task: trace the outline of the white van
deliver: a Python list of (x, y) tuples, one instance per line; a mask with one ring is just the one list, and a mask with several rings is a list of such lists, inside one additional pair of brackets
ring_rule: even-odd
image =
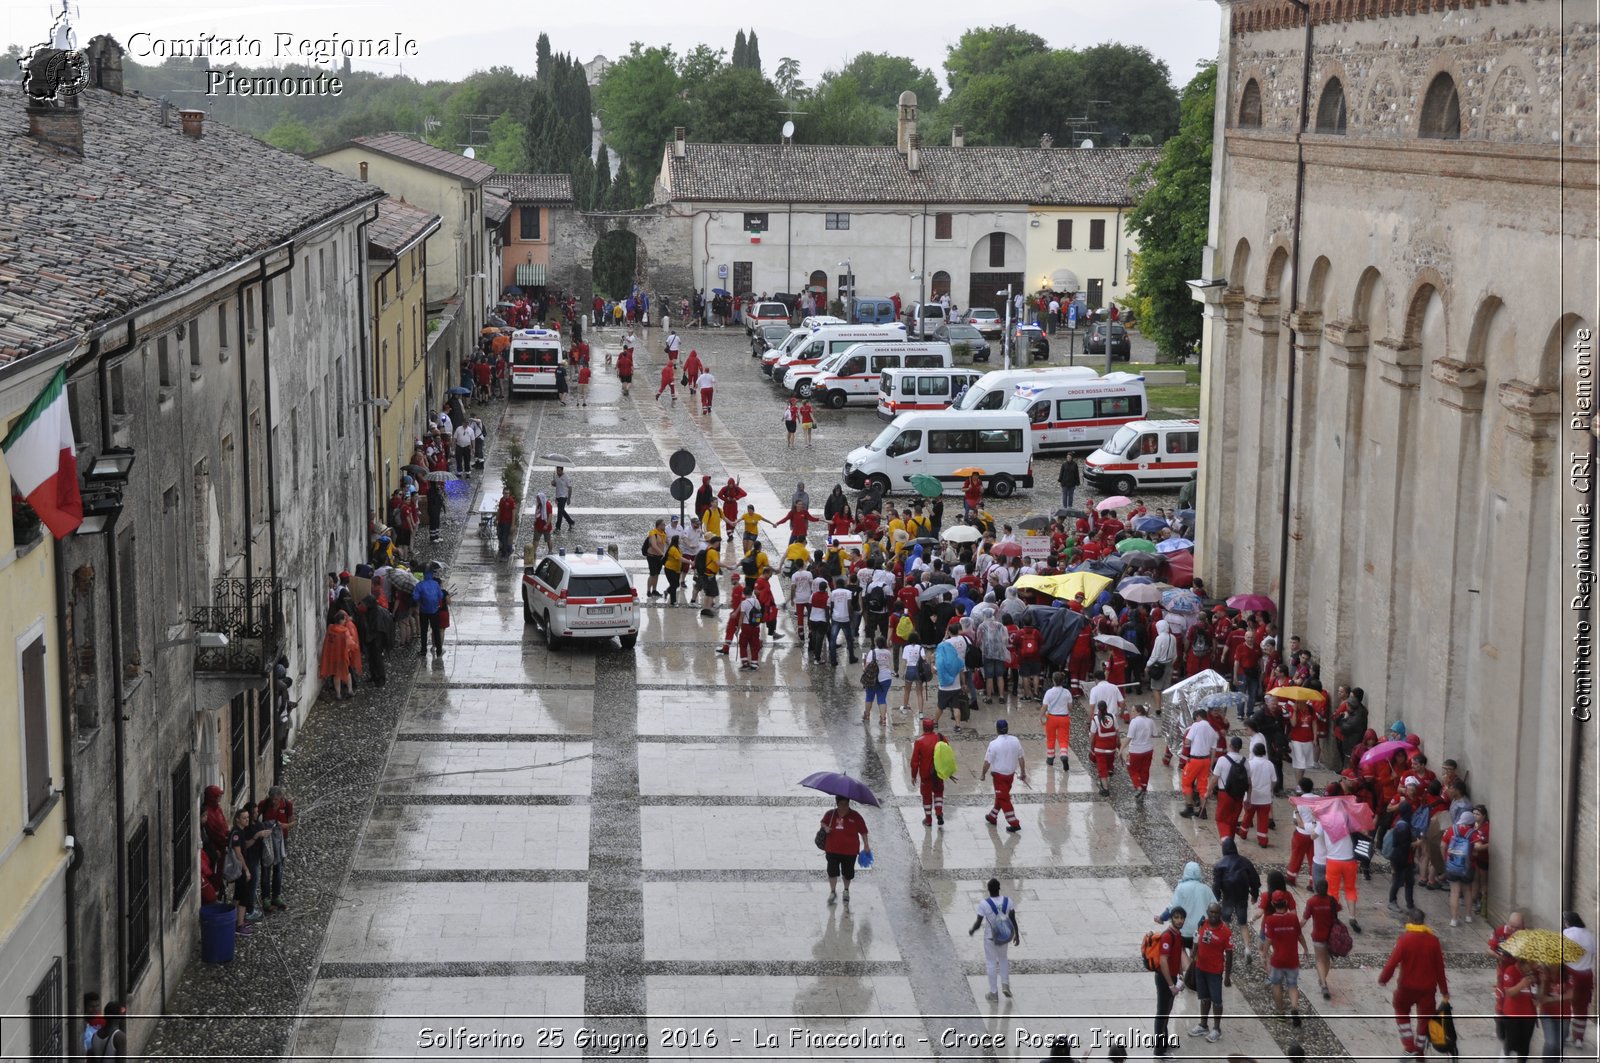
[(903, 312), (903, 320), (908, 330), (924, 338), (931, 336), (937, 328), (945, 324), (945, 316), (943, 305), (938, 302), (921, 304), (909, 304)]
[(1086, 458), (1083, 467), (1084, 479), (1093, 487), (1101, 491), (1130, 494), (1140, 489), (1181, 487), (1197, 472), (1201, 437), (1200, 423), (1197, 419), (1152, 421), (1146, 420), (1133, 421), (1120, 427), (1110, 439)]
[(509, 351), (510, 375), (509, 390), (512, 397), (524, 394), (556, 395), (556, 367), (562, 360), (561, 334), (557, 331), (540, 328), (514, 330), (511, 337)]
[(1065, 381), (1080, 381), (1098, 379), (1099, 372), (1091, 367), (1047, 367), (987, 372), (953, 408), (963, 411), (994, 410), (1003, 409), (1018, 385)]
[(870, 342), (904, 343), (909, 338), (904, 327), (897, 324), (886, 326), (834, 326), (818, 328), (809, 339), (792, 348), (785, 342), (786, 351), (773, 363), (771, 374), (774, 381), (782, 382), (789, 369), (798, 366), (804, 367), (815, 365), (828, 355), (859, 343)]
[(1004, 408), (1023, 411), (1029, 415), (1037, 451), (1091, 449), (1103, 443), (1122, 425), (1144, 418), (1148, 406), (1143, 376), (1134, 373), (1114, 372), (1094, 380), (1079, 380), (1040, 382), (1018, 385)]
[(939, 369), (953, 365), (952, 348), (945, 342), (861, 342), (828, 356), (813, 367), (790, 367), (782, 381), (784, 389), (801, 398), (817, 400), (832, 408), (842, 408), (850, 403), (870, 404), (876, 401), (878, 380), (884, 370), (904, 368)]
[(920, 473), (938, 478), (948, 492), (958, 492), (966, 478), (958, 470), (979, 468), (988, 492), (998, 498), (1009, 498), (1018, 487), (1033, 488), (1032, 437), (1026, 415), (1015, 411), (990, 411), (958, 415), (949, 411), (909, 412), (898, 416), (869, 444), (849, 453), (844, 469), (844, 483), (859, 490), (875, 483), (885, 492), (909, 490), (909, 477)]
[(966, 368), (930, 369), (886, 369), (880, 376), (877, 399), (877, 413), (880, 419), (890, 422), (901, 413), (923, 410), (942, 410), (948, 408), (962, 388), (971, 386), (984, 376), (982, 371)]

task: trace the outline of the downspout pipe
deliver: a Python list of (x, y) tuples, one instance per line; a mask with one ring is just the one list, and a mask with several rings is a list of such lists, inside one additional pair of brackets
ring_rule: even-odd
[(1309, 116), (1309, 98), (1313, 36), (1312, 13), (1306, 0), (1290, 0), (1300, 11), (1305, 21), (1305, 35), (1302, 64), (1302, 87), (1296, 139), (1296, 179), (1291, 240), (1291, 284), (1288, 332), (1287, 392), (1285, 410), (1278, 585), (1278, 614), (1280, 629), (1286, 632), (1289, 614), (1289, 553), (1296, 398), (1297, 356), (1297, 335), (1295, 324), (1297, 318), (1306, 167), (1304, 153), (1304, 137)]
[[(111, 627), (114, 782), (116, 921), (116, 972), (117, 1000), (127, 1000), (129, 987), (127, 953), (128, 921), (126, 879), (126, 757), (124, 668), (119, 564), (116, 527), (114, 522), (104, 534), (107, 546), (107, 569), (110, 586), (109, 598)], [(110, 412), (109, 356), (101, 356), (96, 367), (99, 384), (101, 443), (102, 451), (112, 447)]]
[[(64, 552), (58, 542), (53, 544), (55, 588), (58, 681), (62, 699), (60, 710), (64, 828), (67, 835), (76, 839), (75, 792), (73, 775), (74, 745), (73, 712), (65, 699), (70, 686), (67, 648), (69, 644), (67, 625), (67, 577)], [(76, 920), (77, 872), (82, 860), (81, 843), (76, 843), (69, 857), (64, 880), (64, 891), (67, 916), (65, 920), (65, 1000), (69, 1002), (81, 999)]]
[[(372, 321), (368, 316), (367, 226), (379, 216), (375, 206), (357, 226), (357, 249), (356, 260), (358, 280), (357, 289), (359, 335), (361, 404), (364, 465), (367, 473), (365, 500), (369, 505), (382, 509), (381, 496), (378, 492), (379, 477), (373, 459), (371, 421), (372, 417), (371, 362), (375, 355), (376, 317), (380, 310), (374, 298), (371, 309)], [(367, 517), (362, 514), (362, 557), (367, 556)], [(476, 345), (478, 337), (472, 336), (471, 341)]]
[[(241, 511), (244, 525), (243, 548), (245, 586), (244, 591), (246, 627), (254, 630), (254, 523), (251, 466), (251, 448), (249, 388), (245, 299), (250, 282), (246, 281), (235, 294), (238, 347), (241, 455), (242, 481), (243, 486)], [(257, 792), (256, 757), (249, 757), (248, 801), (253, 807)]]

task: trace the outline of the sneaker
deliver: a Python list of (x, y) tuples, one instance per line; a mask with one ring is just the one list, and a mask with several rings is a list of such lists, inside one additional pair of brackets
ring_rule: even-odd
[(257, 909), (246, 914), (246, 920), (247, 924), (261, 921), (264, 917), (265, 913), (262, 909)]
[(1291, 1011), (1290, 1021), (1292, 1027), (1297, 1028), (1302, 1027), (1302, 1019), (1299, 1011), (1296, 1009)]
[(944, 817), (940, 813), (936, 818), (936, 820), (938, 825), (943, 826), (945, 822)]
[(1213, 1028), (1206, 1036), (1207, 1043), (1215, 1043), (1220, 1039), (1221, 1035), (1220, 1028)]
[(253, 925), (247, 924), (236, 928), (235, 932), (237, 936), (250, 936), (254, 931)]
[(994, 992), (988, 992), (986, 995), (986, 1000), (993, 1002), (997, 1002), (999, 999), (999, 995)]
[(927, 827), (933, 825), (933, 819), (931, 815), (925, 815), (922, 822), (923, 826)]
[(1047, 756), (1046, 761), (1047, 767), (1053, 766), (1055, 762), (1055, 756)]
[(838, 900), (836, 892), (830, 892), (827, 899), (827, 905), (832, 906), (836, 905)]
[(1465, 916), (1465, 922), (1470, 925), (1473, 921), (1473, 916), (1470, 910)]
[(1208, 1031), (1208, 1027), (1203, 1024), (1196, 1024), (1190, 1028), (1189, 1032), (1191, 1036), (1200, 1036), (1205, 1035)]
[(281, 901), (275, 901), (274, 905), (278, 911), (288, 911), (288, 906)]
[(1460, 924), (1458, 919), (1452, 918), (1449, 923), (1449, 926), (1453, 928), (1458, 927)]
[(1361, 933), (1362, 929), (1358, 920), (1352, 918), (1349, 922), (1350, 929), (1356, 933)]
[(1019, 824), (1008, 825), (1006, 829), (1008, 833), (1017, 833), (1022, 831), (1023, 827)]
[(1325, 983), (1321, 987), (1322, 996), (1324, 1000), (1331, 1000), (1331, 992), (1329, 988)]
[(850, 894), (847, 888), (843, 893), (843, 903), (846, 908), (848, 908), (850, 904)]
[(1008, 998), (1012, 997), (1012, 992), (1008, 983), (1002, 983), (1001, 988), (1003, 995)]
[(720, 655), (727, 656), (729, 653), (729, 647), (723, 646), (716, 650), (716, 653)]
[(986, 822), (991, 826), (996, 826), (998, 822), (997, 817), (990, 815), (986, 815), (984, 818)]

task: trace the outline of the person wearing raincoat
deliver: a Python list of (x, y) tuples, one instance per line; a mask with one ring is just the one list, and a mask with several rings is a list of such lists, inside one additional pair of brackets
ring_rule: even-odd
[[(1211, 888), (1204, 881), (1199, 863), (1191, 860), (1185, 864), (1179, 883), (1175, 888), (1167, 909), (1155, 918), (1156, 923), (1168, 922), (1172, 910), (1181, 907), (1187, 912), (1194, 911), (1205, 912), (1217, 899)], [(1193, 927), (1186, 925), (1180, 932), (1186, 952), (1193, 948)]]
[(319, 677), (324, 680), (331, 680), (336, 700), (347, 700), (353, 696), (352, 666), (351, 659), (355, 658), (355, 670), (359, 671), (359, 651), (355, 646), (355, 630), (343, 609), (335, 609), (329, 618), (319, 664)]

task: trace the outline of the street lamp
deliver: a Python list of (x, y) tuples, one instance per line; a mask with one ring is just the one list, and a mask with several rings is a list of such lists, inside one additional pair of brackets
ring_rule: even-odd
[(1012, 294), (1013, 285), (1009, 282), (1003, 291), (995, 291), (997, 296), (1005, 296), (1005, 320), (1002, 345), (1003, 353), (1004, 367), (1008, 372), (1011, 368)]
[[(844, 262), (837, 263), (837, 267), (843, 267), (846, 271), (845, 277), (849, 290), (848, 300), (853, 300), (854, 288), (854, 280), (851, 259), (847, 258)], [(850, 320), (852, 316), (852, 309), (850, 301), (844, 301), (845, 319)], [(841, 290), (841, 299), (845, 300), (844, 292)]]

